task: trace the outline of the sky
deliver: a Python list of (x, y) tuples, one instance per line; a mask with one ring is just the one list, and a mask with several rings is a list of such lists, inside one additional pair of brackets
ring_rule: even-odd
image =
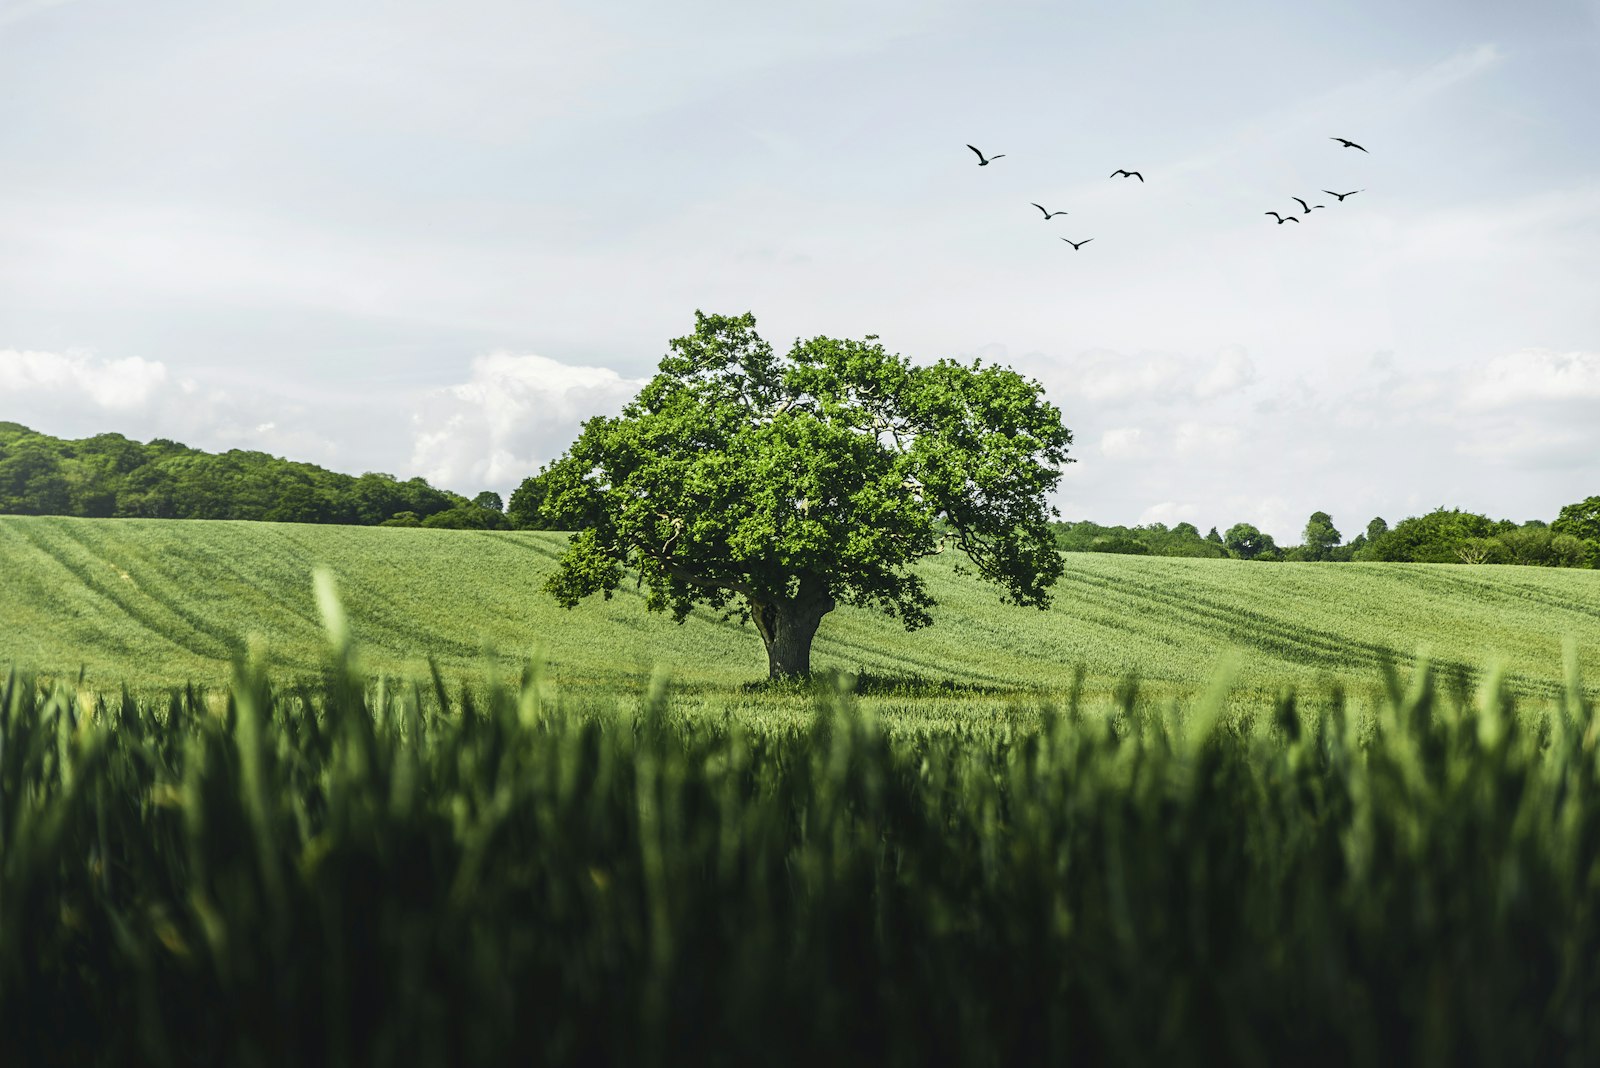
[[(456, 492), (509, 491), (572, 442), (584, 418), (620, 411), (699, 311), (755, 314), (761, 333), (782, 351), (798, 337), (872, 335), (915, 362), (983, 359), (1036, 378), (1076, 439), (1054, 503), (1067, 520), (1256, 525), (1291, 545), (1313, 510), (1328, 511), (1344, 535), (1441, 506), (1546, 521), (1600, 487), (1600, 0), (1284, 3), (699, 2), (528, 3), (497, 0), (146, 0), (0, 0), (0, 416), (58, 436), (169, 437), (206, 450), (252, 448), (345, 471), (419, 475)], [(967, 145), (1006, 157), (980, 168)]]

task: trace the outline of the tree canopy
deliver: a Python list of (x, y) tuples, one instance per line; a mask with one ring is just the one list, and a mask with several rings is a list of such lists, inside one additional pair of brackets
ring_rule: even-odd
[(1252, 524), (1239, 523), (1229, 528), (1225, 536), (1225, 545), (1230, 552), (1242, 559), (1252, 559), (1276, 550), (1274, 539), (1269, 535), (1262, 532)]
[(1329, 513), (1322, 511), (1316, 511), (1309, 518), (1303, 533), (1303, 539), (1307, 558), (1313, 560), (1325, 560), (1329, 558), (1334, 548), (1339, 545), (1342, 537), (1340, 533), (1335, 527)]
[(1551, 531), (1557, 534), (1565, 534), (1581, 539), (1600, 541), (1600, 496), (1591, 496), (1582, 501), (1564, 506), (1560, 511), (1558, 517), (1550, 526)]
[(437, 489), (419, 477), (400, 482), (392, 475), (371, 472), (355, 477), (245, 449), (213, 455), (163, 438), (141, 443), (112, 432), (78, 440), (58, 439), (17, 423), (0, 421), (0, 513), (114, 517), (232, 519), (376, 525), (404, 512), (427, 518), (468, 502), (458, 495)]
[(628, 567), (636, 570), (650, 609), (670, 611), (680, 623), (698, 603), (754, 622), (768, 652), (770, 677), (809, 673), (811, 641), (823, 616), (841, 603), (879, 608), (912, 629), (930, 624), (935, 603), (911, 564), (948, 549), (959, 550), (976, 573), (1000, 586), (1002, 601), (1043, 608), (1063, 567), (1050, 530), (1045, 494), (1057, 485), (1072, 437), (1039, 385), (1006, 368), (944, 360), (923, 367), (885, 351), (874, 335), (858, 341), (820, 337), (796, 342), (782, 358), (757, 334), (755, 318), (697, 313), (694, 333), (672, 341), (657, 373), (618, 417), (590, 418), (572, 448), (540, 475), (541, 511), (549, 521), (578, 529), (547, 587), (566, 607), (595, 592), (610, 596)]
[(1516, 524), (1506, 521), (1495, 521), (1483, 515), (1440, 507), (1425, 515), (1402, 520), (1393, 528), (1372, 537), (1363, 558), (1376, 561), (1405, 562), (1463, 562), (1457, 549), (1474, 539), (1486, 539), (1516, 529)]

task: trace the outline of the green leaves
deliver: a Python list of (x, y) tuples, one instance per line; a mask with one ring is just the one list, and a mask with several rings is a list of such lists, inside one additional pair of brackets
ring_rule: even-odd
[(1061, 567), (1047, 523), (1044, 495), (1058, 482), (1072, 436), (1038, 384), (1005, 369), (944, 360), (922, 368), (886, 351), (874, 340), (799, 340), (781, 360), (755, 332), (755, 318), (696, 314), (695, 333), (672, 341), (658, 373), (618, 418), (591, 420), (566, 455), (539, 476), (544, 517), (581, 518), (582, 529), (547, 588), (564, 604), (617, 587), (626, 565), (650, 588), (647, 605), (682, 619), (697, 602), (720, 607), (732, 596), (782, 601), (807, 581), (841, 603), (877, 606), (913, 629), (931, 622), (932, 599), (910, 565), (951, 545), (963, 551), (1009, 602), (1043, 606)]
[(1566, 534), (1585, 540), (1600, 541), (1600, 495), (1589, 497), (1582, 501), (1567, 505), (1561, 509), (1557, 519), (1551, 525), (1552, 531), (1558, 534)]

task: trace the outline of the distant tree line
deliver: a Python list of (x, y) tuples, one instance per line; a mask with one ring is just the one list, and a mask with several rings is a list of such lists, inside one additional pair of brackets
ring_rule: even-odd
[(498, 495), (486, 491), (473, 500), (433, 487), (420, 477), (402, 481), (388, 474), (370, 472), (356, 477), (254, 451), (235, 450), (213, 455), (161, 437), (144, 444), (112, 432), (74, 441), (38, 433), (16, 422), (0, 422), (0, 514), (201, 519), (233, 519), (337, 524), (491, 528), (508, 526)]
[[(212, 454), (164, 438), (140, 443), (113, 432), (73, 441), (38, 433), (19, 423), (0, 421), (0, 514), (248, 520), (465, 529), (582, 529), (590, 517), (547, 514), (548, 468), (524, 480), (507, 503), (490, 490), (471, 498), (433, 487), (420, 477), (402, 481), (389, 474), (369, 472), (356, 477), (246, 449)], [(1203, 536), (1193, 523), (1111, 526), (1085, 521), (1052, 523), (1057, 547), (1064, 551), (1272, 561), (1368, 561), (1600, 567), (1600, 495), (1564, 506), (1553, 520), (1519, 523), (1444, 507), (1390, 526), (1378, 517), (1347, 542), (1326, 511), (1310, 515), (1299, 545), (1282, 547), (1252, 524), (1238, 523), (1221, 532), (1214, 526)]]
[(1261, 561), (1396, 562), (1499, 564), (1600, 568), (1600, 495), (1563, 507), (1554, 521), (1532, 520), (1520, 523), (1442, 507), (1422, 516), (1403, 519), (1392, 528), (1379, 516), (1346, 543), (1327, 512), (1316, 511), (1308, 519), (1299, 546), (1279, 547), (1271, 536), (1248, 523), (1237, 523), (1222, 534), (1213, 526), (1204, 537), (1191, 523), (1108, 526), (1085, 521), (1053, 523), (1058, 548), (1070, 552), (1099, 552), (1168, 556), (1232, 558)]
[(1058, 549), (1069, 552), (1099, 552), (1138, 555), (1227, 558), (1231, 555), (1214, 528), (1203, 537), (1192, 523), (1182, 522), (1170, 528), (1160, 523), (1132, 527), (1100, 525), (1089, 521), (1053, 523)]

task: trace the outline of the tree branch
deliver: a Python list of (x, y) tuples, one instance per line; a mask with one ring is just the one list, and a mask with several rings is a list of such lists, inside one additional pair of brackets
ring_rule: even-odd
[(656, 560), (669, 575), (681, 581), (694, 585), (716, 589), (727, 589), (751, 598), (757, 596), (749, 584), (738, 580), (729, 578), (700, 576), (677, 564), (658, 559)]
[(956, 529), (959, 535), (957, 544), (973, 563), (987, 576), (995, 571), (995, 565), (992, 549), (978, 537), (970, 532), (954, 517), (949, 517), (949, 521)]

